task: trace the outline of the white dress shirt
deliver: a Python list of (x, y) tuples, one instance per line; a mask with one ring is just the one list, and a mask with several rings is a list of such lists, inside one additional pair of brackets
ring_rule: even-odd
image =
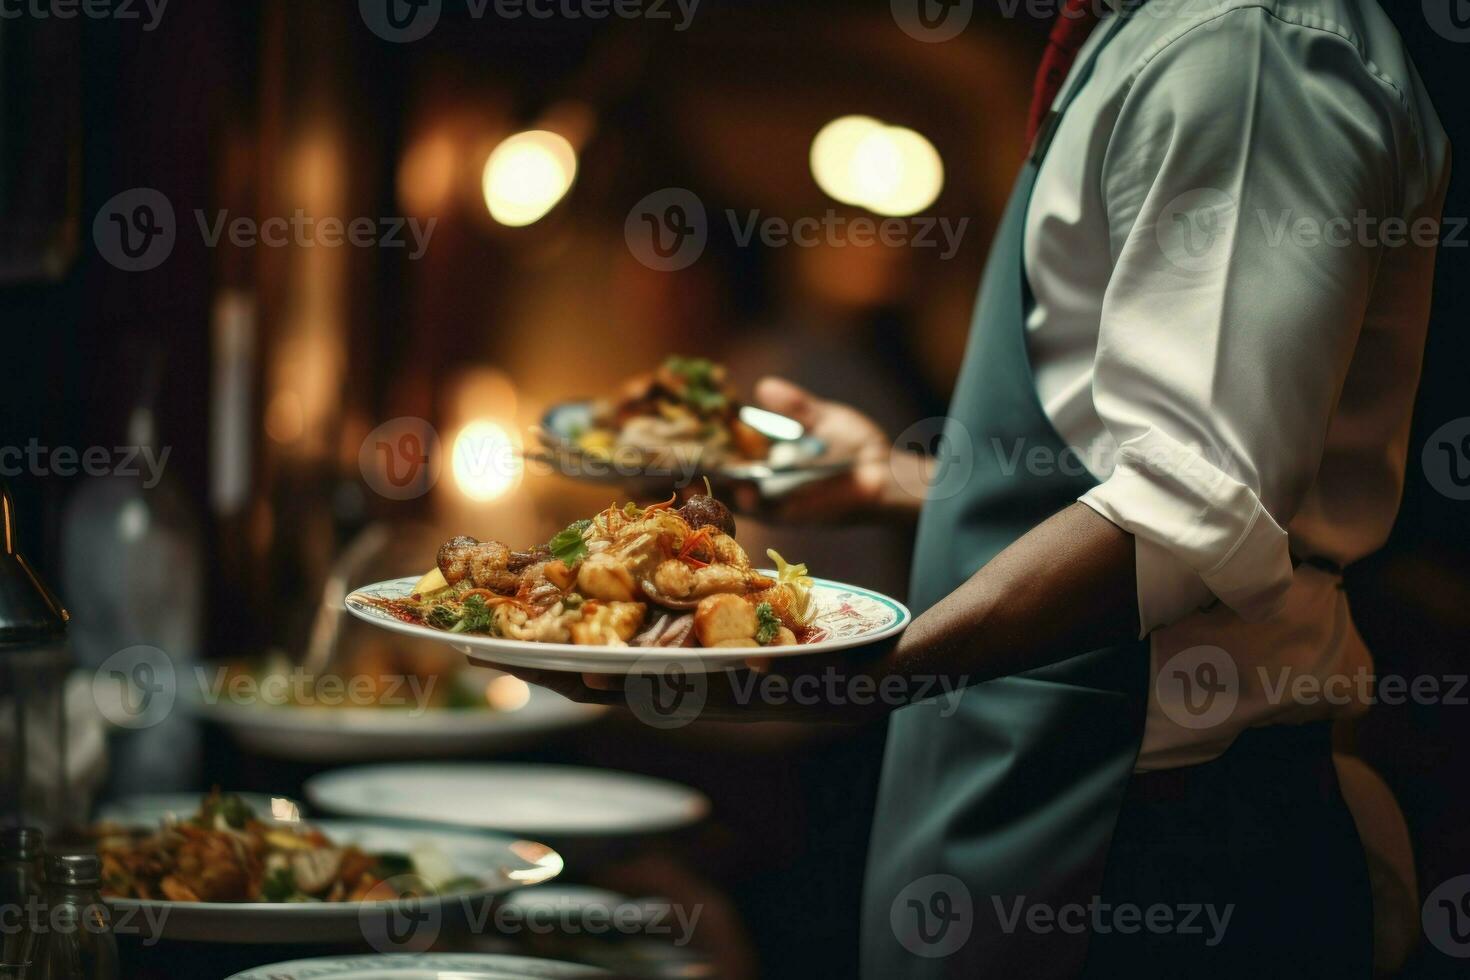
[(1373, 662), (1352, 622), (1338, 576), (1318, 564), (1346, 564), (1378, 548), (1388, 535), (1401, 496), (1412, 405), (1423, 355), (1438, 227), (1449, 166), (1448, 140), (1393, 26), (1373, 0), (1149, 0), (1119, 27), (1105, 17), (1078, 57), (1080, 66), (1114, 26), (1089, 78), (1070, 77), (1062, 92), (1081, 84), (1040, 168), (1026, 223), (1025, 260), (1035, 305), (1026, 327), (1038, 397), (1056, 430), (1101, 483), (1081, 500), (1136, 536), (1141, 633), (1150, 636), (1154, 681), (1139, 769), (1195, 764), (1221, 754), (1244, 728), (1361, 713)]

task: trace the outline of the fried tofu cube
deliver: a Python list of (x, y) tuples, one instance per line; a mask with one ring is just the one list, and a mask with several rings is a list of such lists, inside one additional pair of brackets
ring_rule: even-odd
[[(694, 628), (700, 644), (705, 647), (743, 645), (754, 646), (758, 623), (755, 608), (741, 596), (725, 593), (705, 597), (697, 606), (694, 619)], [(726, 642), (733, 640), (742, 641), (737, 644)]]

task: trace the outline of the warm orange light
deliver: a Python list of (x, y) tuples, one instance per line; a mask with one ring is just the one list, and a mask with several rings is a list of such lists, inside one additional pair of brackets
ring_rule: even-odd
[(525, 682), (511, 675), (503, 675), (493, 679), (486, 685), (485, 692), (486, 701), (493, 708), (500, 711), (513, 711), (522, 708), (529, 702), (531, 694), (529, 687)]
[(504, 427), (487, 419), (477, 419), (466, 424), (455, 437), (451, 457), (451, 463), (456, 485), (465, 496), (474, 501), (490, 501), (501, 496), (518, 483), (522, 475), (523, 462), (518, 448)]
[(284, 444), (292, 443), (299, 439), (304, 431), (304, 413), (300, 396), (296, 391), (287, 389), (278, 392), (271, 400), (267, 408), (264, 423), (266, 432), (273, 441)]
[(879, 215), (910, 216), (930, 206), (943, 188), (944, 176), (942, 160), (931, 142), (912, 129), (888, 125), (867, 116), (845, 116), (828, 123), (814, 138), (810, 153), (811, 170), (819, 186), (834, 199), (866, 208)]
[(529, 225), (540, 219), (565, 196), (575, 180), (577, 165), (576, 154), (570, 143), (561, 135), (544, 130), (531, 130), (515, 134), (505, 140), (490, 154), (483, 171), (482, 187), (486, 204), (492, 217), (499, 223), (514, 227)]
[(441, 134), (423, 138), (414, 143), (405, 154), (398, 169), (397, 180), (398, 198), (406, 213), (418, 215), (434, 215), (442, 212), (451, 198), (457, 164), (457, 153), (454, 141), (448, 135)]

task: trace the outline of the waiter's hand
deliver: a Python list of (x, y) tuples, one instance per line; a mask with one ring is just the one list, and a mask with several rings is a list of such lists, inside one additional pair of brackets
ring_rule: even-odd
[(800, 421), (810, 434), (824, 441), (832, 459), (853, 459), (853, 468), (840, 475), (804, 486), (776, 500), (763, 500), (754, 487), (742, 487), (735, 500), (742, 509), (773, 520), (808, 523), (863, 519), (902, 519), (916, 516), (922, 503), (922, 489), (928, 485), (932, 458), (894, 449), (891, 438), (871, 419), (853, 407), (820, 398), (785, 379), (770, 377), (758, 382), (753, 395), (760, 406)]
[(702, 675), (690, 671), (623, 677), (515, 669), (514, 675), (578, 701), (626, 706), (647, 720), (687, 690), (694, 692), (690, 720), (859, 722), (993, 678), (1024, 672), (1092, 650), (1134, 640), (1139, 634), (1134, 537), (1083, 504), (1075, 502), (1023, 535), (952, 592), (918, 616), (897, 640), (862, 648), (747, 661), (743, 670)]
[[(755, 659), (738, 669), (699, 674), (670, 667), (629, 675), (583, 674), (512, 667), (502, 668), (526, 682), (547, 688), (573, 701), (627, 708), (641, 718), (657, 700), (685, 712), (680, 721), (761, 722), (791, 722), (862, 725), (910, 702), (911, 696), (928, 696), (932, 688), (911, 688), (906, 679), (892, 677), (884, 684), (893, 643), (886, 643), (828, 654)], [(684, 706), (674, 704), (681, 692), (689, 696)]]

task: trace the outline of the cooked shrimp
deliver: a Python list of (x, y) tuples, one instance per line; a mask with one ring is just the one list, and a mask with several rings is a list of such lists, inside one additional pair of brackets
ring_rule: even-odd
[(520, 572), (511, 570), (512, 552), (506, 545), (495, 541), (482, 542), (467, 536), (456, 536), (441, 546), (437, 555), (437, 566), (448, 584), (455, 585), (467, 579), (475, 587), (489, 589), (500, 594), (513, 594), (518, 586)]

